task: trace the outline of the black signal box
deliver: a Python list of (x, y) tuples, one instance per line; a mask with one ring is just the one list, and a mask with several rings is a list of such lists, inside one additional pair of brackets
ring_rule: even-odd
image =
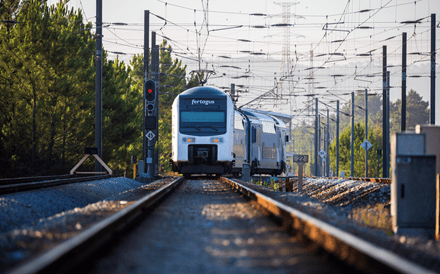
[(153, 130), (157, 129), (157, 125), (156, 116), (146, 116), (145, 119), (145, 129), (148, 130)]
[(84, 154), (98, 154), (98, 148), (96, 147), (85, 147), (84, 150)]

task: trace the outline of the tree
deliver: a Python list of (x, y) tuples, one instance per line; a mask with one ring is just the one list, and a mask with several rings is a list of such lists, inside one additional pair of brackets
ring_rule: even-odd
[[(0, 167), (2, 176), (33, 175), (65, 172), (77, 160), (67, 155), (71, 154), (77, 156), (79, 147), (83, 147), (85, 134), (74, 136), (83, 129), (85, 117), (89, 111), (84, 107), (88, 102), (85, 98), (93, 86), (93, 72), (89, 69), (93, 68), (93, 37), (88, 29), (92, 25), (84, 26), (81, 12), (68, 11), (63, 3), (50, 7), (35, 0), (29, 0), (13, 6), (13, 15), (19, 23), (0, 27), (1, 36), (8, 38), (1, 41), (0, 69), (0, 150), (1, 154)], [(2, 5), (1, 17), (12, 15), (4, 12)], [(7, 4), (16, 2), (7, 0)]]
[[(356, 177), (361, 177), (365, 176), (365, 150), (361, 147), (361, 143), (365, 140), (365, 124), (360, 122), (354, 125), (354, 142), (353, 146), (354, 152), (354, 161), (353, 165), (354, 175), (351, 174), (351, 127), (345, 128), (340, 136), (339, 145), (339, 170), (344, 171), (347, 176)], [(382, 129), (377, 125), (373, 127), (369, 127), (368, 132), (368, 139), (373, 146), (368, 151), (368, 173), (369, 177), (377, 177), (377, 149), (381, 148), (382, 138)], [(329, 148), (331, 169), (336, 170), (336, 141), (335, 139)]]
[[(374, 95), (372, 96), (368, 96), (368, 114), (369, 118), (368, 120), (368, 124), (375, 124), (379, 121), (375, 117), (379, 114), (381, 115), (382, 102), (381, 97)], [(355, 106), (354, 111), (355, 123), (361, 122), (365, 122), (365, 109), (364, 111), (365, 103), (365, 92), (358, 92), (355, 96)], [(351, 125), (351, 120), (350, 116), (344, 115), (340, 115), (340, 127), (341, 131), (348, 127)], [(341, 112), (350, 115), (352, 110), (351, 103), (351, 99), (341, 106)], [(381, 119), (379, 122), (381, 123)]]
[(115, 169), (120, 166), (125, 167), (130, 157), (135, 153), (134, 144), (139, 141), (139, 132), (142, 128), (142, 92), (132, 87), (133, 79), (130, 77), (131, 73), (131, 68), (126, 66), (124, 62), (120, 62), (118, 58), (113, 61), (108, 61), (105, 55), (103, 66), (103, 125), (103, 158), (108, 159), (107, 162), (110, 168)]
[[(429, 102), (423, 101), (421, 96), (415, 91), (411, 89), (408, 94), (406, 102), (407, 104), (406, 111), (407, 109), (406, 124), (406, 130), (415, 130), (415, 126), (419, 124), (429, 124), (429, 116), (430, 112), (428, 106), (429, 108)], [(402, 102), (399, 98), (398, 100), (390, 105), (390, 116), (391, 120), (390, 127), (390, 133), (400, 132), (401, 128), (401, 110)]]

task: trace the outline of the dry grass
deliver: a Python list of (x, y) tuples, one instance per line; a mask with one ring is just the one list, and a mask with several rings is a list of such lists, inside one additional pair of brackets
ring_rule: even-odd
[(389, 208), (384, 204), (379, 203), (375, 205), (367, 205), (363, 207), (358, 207), (353, 209), (350, 213), (349, 218), (354, 220), (367, 226), (377, 228), (382, 230), (388, 234), (393, 236), (392, 225), (392, 219)]
[[(343, 208), (349, 212), (349, 218), (354, 221), (362, 225), (382, 230), (389, 235), (393, 235), (392, 226), (392, 219), (389, 206), (389, 196), (387, 202), (380, 202), (376, 201), (373, 205), (371, 200), (370, 195), (374, 195), (375, 191), (377, 194), (378, 189), (368, 190), (368, 192), (362, 193), (350, 193), (350, 191), (331, 191), (334, 186), (318, 187), (312, 184), (308, 184), (304, 186), (304, 192), (311, 197), (315, 198), (324, 203)], [(279, 184), (272, 180), (269, 182), (257, 180), (252, 180), (252, 183), (270, 188), (277, 191), (279, 190)], [(293, 183), (294, 192), (297, 191), (297, 183)]]

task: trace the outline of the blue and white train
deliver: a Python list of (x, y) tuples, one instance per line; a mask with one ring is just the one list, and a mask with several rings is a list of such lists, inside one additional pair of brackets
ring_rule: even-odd
[(235, 109), (233, 102), (228, 95), (216, 88), (203, 86), (189, 89), (178, 95), (172, 105), (172, 147), (171, 162), (173, 171), (180, 173), (187, 177), (193, 174), (219, 175), (230, 174), (240, 175), (244, 163), (249, 163), (251, 168), (251, 174), (265, 174), (278, 175), (284, 172), (286, 165), (286, 153), (285, 146), (288, 139), (288, 130), (284, 122), (274, 116), (265, 114), (249, 109), (239, 110)]

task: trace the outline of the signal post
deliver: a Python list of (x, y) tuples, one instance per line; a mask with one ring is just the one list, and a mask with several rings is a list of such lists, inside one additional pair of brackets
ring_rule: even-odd
[(145, 121), (144, 136), (147, 140), (146, 141), (147, 146), (146, 149), (147, 152), (144, 161), (146, 169), (146, 178), (152, 178), (155, 176), (154, 167), (154, 161), (153, 161), (156, 144), (155, 138), (157, 141), (158, 129), (157, 121), (158, 107), (156, 102), (157, 92), (157, 86), (154, 80), (149, 79), (145, 83), (144, 88), (145, 110), (144, 117)]
[[(152, 181), (150, 180), (158, 175), (158, 153), (157, 149), (158, 133), (159, 100), (158, 98), (159, 66), (159, 59), (158, 46), (155, 45), (155, 32), (152, 33), (151, 68), (151, 76), (150, 78), (149, 58), (150, 53), (149, 42), (149, 10), (144, 10), (144, 74), (143, 111), (143, 154), (142, 161), (139, 161), (139, 173), (140, 181), (148, 183)], [(145, 181), (141, 178), (147, 178), (147, 180)]]

